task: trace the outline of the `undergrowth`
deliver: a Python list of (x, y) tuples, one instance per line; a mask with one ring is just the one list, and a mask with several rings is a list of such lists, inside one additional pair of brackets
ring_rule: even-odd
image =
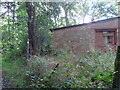
[[(6, 86), (11, 85), (13, 87), (17, 87), (15, 88), (20, 87), (18, 88), (24, 87), (24, 86), (26, 82), (25, 77), (26, 69), (24, 65), (24, 62), (22, 58), (18, 58), (18, 59), (15, 60), (17, 61), (10, 62), (3, 59), (2, 62), (2, 75), (3, 79), (7, 80), (7, 82), (3, 81), (3, 84), (8, 85)], [(6, 87), (5, 85), (4, 87)]]
[[(112, 86), (112, 82), (114, 71), (113, 73), (115, 56), (113, 53), (108, 52), (103, 54), (101, 53), (95, 52), (91, 52), (87, 54), (84, 56), (77, 56), (67, 51), (63, 51), (62, 53), (58, 53), (57, 55), (53, 55), (39, 56), (34, 56), (29, 59), (30, 60), (26, 60), (23, 58), (19, 58), (12, 62), (7, 62), (7, 60), (2, 59), (3, 73), (4, 77), (9, 79), (11, 84), (15, 87), (30, 88), (106, 88), (104, 87), (109, 88)], [(27, 63), (24, 62), (26, 61)]]

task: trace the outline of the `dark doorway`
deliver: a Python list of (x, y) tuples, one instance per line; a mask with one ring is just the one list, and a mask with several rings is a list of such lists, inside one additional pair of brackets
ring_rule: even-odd
[(95, 32), (96, 30), (95, 35), (96, 33), (95, 38), (95, 46), (98, 51), (102, 51), (103, 52), (107, 50), (110, 50), (115, 51), (116, 49), (116, 40), (117, 42), (116, 38), (117, 40), (116, 35), (116, 29), (96, 29)]

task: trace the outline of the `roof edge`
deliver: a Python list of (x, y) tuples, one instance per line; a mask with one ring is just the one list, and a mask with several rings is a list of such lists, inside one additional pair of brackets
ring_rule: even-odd
[(51, 32), (54, 31), (62, 29), (74, 27), (79, 26), (90, 25), (91, 24), (104, 22), (116, 19), (119, 19), (120, 17), (119, 15), (119, 17), (115, 17), (107, 19), (95, 21), (87, 23), (80, 24), (68, 26), (58, 28), (50, 29)]

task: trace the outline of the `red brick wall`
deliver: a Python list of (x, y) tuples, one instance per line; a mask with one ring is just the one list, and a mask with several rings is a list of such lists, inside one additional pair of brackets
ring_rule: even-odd
[(118, 23), (117, 19), (112, 19), (114, 20), (101, 22), (97, 23), (94, 23), (86, 25), (80, 26), (71, 27), (58, 30), (53, 31), (53, 38), (52, 42), (53, 46), (57, 47), (58, 48), (62, 48), (68, 50), (69, 50), (75, 53), (75, 54), (88, 51), (94, 51), (95, 49), (95, 29), (110, 28), (116, 28), (118, 27)]

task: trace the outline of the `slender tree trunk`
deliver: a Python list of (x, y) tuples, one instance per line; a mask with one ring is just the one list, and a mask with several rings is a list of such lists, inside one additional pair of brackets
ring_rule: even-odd
[(70, 25), (69, 24), (68, 13), (66, 9), (65, 12), (65, 18), (66, 26)]
[(67, 6), (68, 5), (64, 4), (63, 8), (65, 15), (65, 21), (67, 27), (69, 24), (68, 13)]
[(86, 14), (84, 15), (83, 16), (83, 22), (82, 23), (86, 22), (85, 21)]
[[(8, 26), (9, 36), (8, 40), (10, 41), (11, 39), (11, 32), (10, 25), (10, 21), (8, 20), (7, 24), (8, 22)], [(7, 2), (8, 15), (7, 19), (11, 19), (10, 18), (10, 2)]]
[(36, 25), (35, 12), (35, 8), (34, 3), (30, 2), (26, 2), (26, 6), (28, 17), (28, 32), (29, 46), (29, 54), (32, 55), (37, 55), (38, 53), (38, 47), (37, 40), (36, 29)]
[(117, 51), (117, 55), (115, 61), (115, 71), (116, 73), (114, 75), (113, 84), (113, 88), (118, 88), (118, 90), (120, 90), (120, 46), (118, 46)]
[[(13, 23), (12, 29), (13, 33), (15, 33), (15, 17), (16, 5), (15, 7), (16, 3), (14, 2), (12, 3), (13, 7), (13, 10), (12, 15), (13, 13), (12, 19), (13, 19), (12, 23)], [(14, 38), (14, 34), (13, 34), (12, 38)]]

